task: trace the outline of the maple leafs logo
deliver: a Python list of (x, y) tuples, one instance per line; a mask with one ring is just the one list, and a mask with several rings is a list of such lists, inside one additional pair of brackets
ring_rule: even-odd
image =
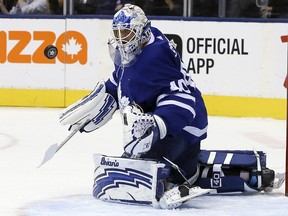
[(76, 56), (80, 50), (81, 52), (82, 48), (82, 44), (77, 42), (77, 41), (73, 36), (69, 41), (62, 45), (62, 50), (68, 54), (68, 55), (72, 55), (72, 60), (75, 54)]

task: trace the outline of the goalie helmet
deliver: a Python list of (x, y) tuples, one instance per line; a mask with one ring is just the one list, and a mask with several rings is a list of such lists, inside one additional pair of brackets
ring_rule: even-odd
[(135, 58), (141, 51), (143, 44), (149, 41), (151, 33), (150, 26), (150, 22), (141, 8), (135, 5), (129, 4), (125, 4), (123, 8), (117, 12), (114, 16), (112, 26), (112, 34), (113, 38), (109, 44), (115, 43), (116, 47), (113, 48), (120, 54), (117, 61), (117, 56), (112, 56), (115, 63), (119, 65), (123, 65), (127, 66), (131, 62), (137, 58)]

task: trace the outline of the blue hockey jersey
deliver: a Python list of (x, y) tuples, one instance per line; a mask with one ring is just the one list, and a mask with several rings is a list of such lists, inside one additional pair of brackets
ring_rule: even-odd
[(157, 28), (151, 27), (152, 36), (148, 44), (143, 49), (141, 53), (137, 56), (137, 61), (129, 67), (123, 67), (115, 65), (115, 70), (109, 80), (106, 81), (106, 91), (112, 95), (118, 103), (121, 113), (125, 106), (135, 104), (141, 107), (145, 113), (149, 112), (160, 116), (166, 124), (167, 130), (167, 135), (162, 142), (172, 142), (177, 143), (181, 136), (181, 142), (185, 141), (192, 144), (200, 141), (207, 137), (207, 125), (208, 125), (206, 108), (200, 92), (196, 87), (195, 84), (188, 73), (179, 55), (173, 46), (161, 32)]

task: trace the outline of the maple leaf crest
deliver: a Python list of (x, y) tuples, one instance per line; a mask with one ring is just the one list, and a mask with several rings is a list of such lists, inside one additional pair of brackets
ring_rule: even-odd
[(69, 41), (62, 45), (62, 50), (65, 52), (66, 51), (68, 55), (72, 55), (72, 60), (75, 54), (76, 56), (80, 50), (81, 52), (82, 48), (82, 44), (77, 42), (77, 41), (73, 36)]

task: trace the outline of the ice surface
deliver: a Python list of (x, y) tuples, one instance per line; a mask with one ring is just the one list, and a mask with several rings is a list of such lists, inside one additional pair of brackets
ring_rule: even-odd
[[(145, 206), (137, 206), (103, 202), (92, 197), (93, 173), (94, 167), (92, 155), (96, 153), (111, 155), (120, 155), (122, 151), (122, 128), (120, 118), (118, 114), (105, 126), (94, 132), (86, 134), (77, 134), (49, 161), (41, 167), (37, 168), (42, 160), (45, 152), (49, 146), (55, 143), (59, 143), (69, 134), (67, 127), (59, 125), (58, 116), (60, 109), (38, 108), (9, 108), (1, 107), (0, 113), (0, 216), (79, 216), (123, 216), (131, 215), (135, 216), (168, 215), (175, 216), (182, 215), (213, 216), (217, 215), (226, 216), (251, 215), (255, 216), (272, 215), (283, 216), (288, 214), (288, 198), (284, 196), (284, 185), (280, 189), (268, 194), (238, 195), (205, 196), (189, 201), (179, 209), (173, 210), (163, 210)], [(286, 121), (272, 119), (215, 117), (209, 116), (209, 136), (202, 144), (202, 149), (233, 149), (262, 150), (267, 152), (267, 166), (278, 172), (283, 172), (285, 168), (285, 149)]]

